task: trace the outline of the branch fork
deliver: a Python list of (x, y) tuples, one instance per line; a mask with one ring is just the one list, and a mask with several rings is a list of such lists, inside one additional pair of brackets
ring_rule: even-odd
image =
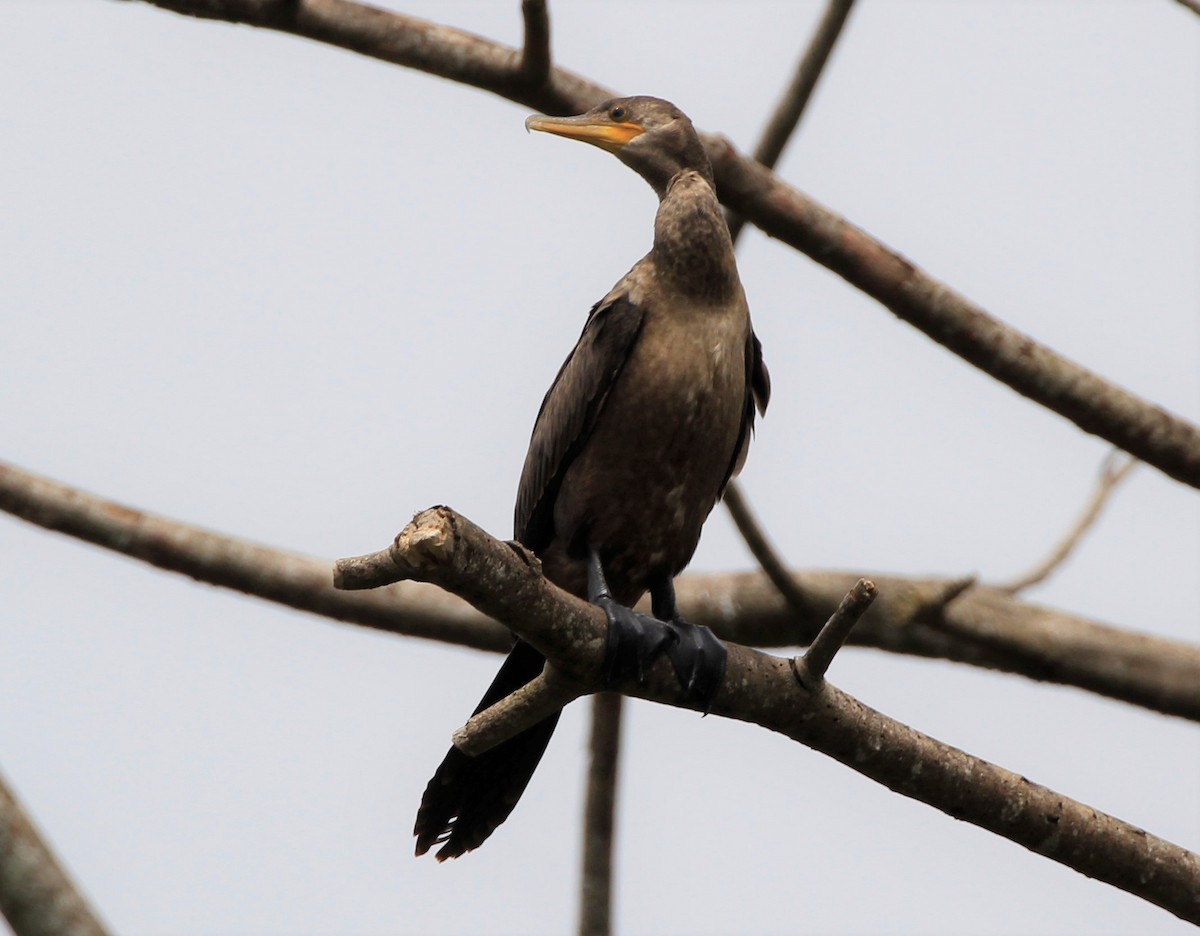
[[(854, 586), (801, 661), (791, 661), (730, 643), (725, 679), (710, 711), (772, 730), (825, 754), (883, 785), (1151, 902), (1190, 922), (1200, 923), (1200, 856), (1132, 825), (923, 734), (876, 711), (824, 681), (822, 674), (874, 595), (874, 586), (864, 581)], [(527, 558), (445, 506), (419, 513), (386, 551), (338, 562), (334, 579), (341, 588), (366, 588), (408, 579), (430, 582), (457, 594), (483, 612), (514, 629), (547, 657), (551, 664), (528, 687), (469, 721), (454, 741), (466, 751), (481, 751), (579, 694), (600, 690), (607, 622), (601, 610), (553, 586)], [(668, 661), (659, 659), (650, 670), (645, 686), (620, 686), (627, 694), (684, 707), (683, 695)], [(1053, 833), (1047, 836), (1047, 817), (1052, 817)]]

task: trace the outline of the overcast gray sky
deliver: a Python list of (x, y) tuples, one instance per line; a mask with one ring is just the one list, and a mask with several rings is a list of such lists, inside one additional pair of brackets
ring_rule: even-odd
[[(593, 303), (648, 247), (655, 199), (644, 183), (605, 153), (522, 131), (526, 110), (482, 93), (289, 36), (187, 19), (132, 2), (9, 0), (0, 6), (0, 457), (132, 505), (282, 547), (333, 558), (382, 547), (417, 509), (448, 502), (497, 535), (509, 535), (516, 482), (537, 405)], [(444, 866), (411, 857), (411, 823), (424, 784), (498, 665), (498, 657), (344, 627), (210, 588), (0, 517), (0, 765), (113, 928), (121, 933), (562, 933), (574, 927), (586, 709), (572, 705), (521, 806), (481, 851)], [(1039, 3), (861, 0), (780, 173), (1003, 319), (1096, 371), (1194, 421), (1200, 419), (1200, 18), (1168, 0)], [(795, 566), (1009, 578), (1041, 558), (1084, 503), (1107, 446), (975, 371), (806, 258), (748, 229), (740, 266), (775, 388), (742, 478), (784, 556)], [(632, 702), (622, 778), (617, 919), (621, 933), (1176, 933), (1185, 926), (1166, 913), (877, 786), (824, 757), (753, 727)], [(837, 657), (830, 679), (888, 715), (1193, 849), (1200, 848), (1200, 741), (1196, 727), (1066, 688), (855, 649)], [(701, 126), (751, 148), (819, 13), (818, 3), (562, 3), (551, 3), (556, 60), (617, 90), (672, 98)], [(1030, 599), (1130, 628), (1200, 641), (1200, 509), (1196, 493), (1144, 467), (1128, 482), (1077, 556)], [(395, 6), (503, 41), (520, 41), (519, 3), (424, 1)], [(721, 510), (710, 520), (693, 569), (749, 568), (750, 558)]]

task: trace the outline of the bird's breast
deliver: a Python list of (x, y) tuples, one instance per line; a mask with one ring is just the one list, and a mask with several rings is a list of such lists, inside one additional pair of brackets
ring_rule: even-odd
[(603, 405), (591, 438), (565, 475), (555, 510), (555, 527), (563, 542), (578, 541), (581, 535), (604, 556), (614, 593), (639, 591), (647, 576), (678, 573), (688, 562), (697, 545), (702, 524), (715, 503), (735, 454), (745, 411), (745, 348), (750, 324), (742, 302), (723, 307), (677, 305), (670, 308), (647, 308), (642, 331)]

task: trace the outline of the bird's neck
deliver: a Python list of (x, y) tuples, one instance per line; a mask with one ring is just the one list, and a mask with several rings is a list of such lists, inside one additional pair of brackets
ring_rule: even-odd
[(716, 302), (729, 298), (738, 288), (738, 279), (732, 244), (726, 223), (711, 183), (696, 170), (683, 170), (671, 179), (662, 195), (655, 221), (654, 254), (656, 273), (679, 293)]

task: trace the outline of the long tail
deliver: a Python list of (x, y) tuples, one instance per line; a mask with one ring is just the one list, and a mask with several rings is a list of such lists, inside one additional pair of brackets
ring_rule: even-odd
[[(477, 757), (469, 757), (452, 746), (426, 787), (415, 823), (416, 855), (423, 855), (434, 845), (443, 844), (436, 854), (438, 861), (456, 857), (481, 845), (509, 815), (518, 802), (541, 758), (558, 721), (557, 713)], [(475, 711), (479, 712), (529, 682), (543, 670), (544, 657), (527, 643), (518, 640)]]

